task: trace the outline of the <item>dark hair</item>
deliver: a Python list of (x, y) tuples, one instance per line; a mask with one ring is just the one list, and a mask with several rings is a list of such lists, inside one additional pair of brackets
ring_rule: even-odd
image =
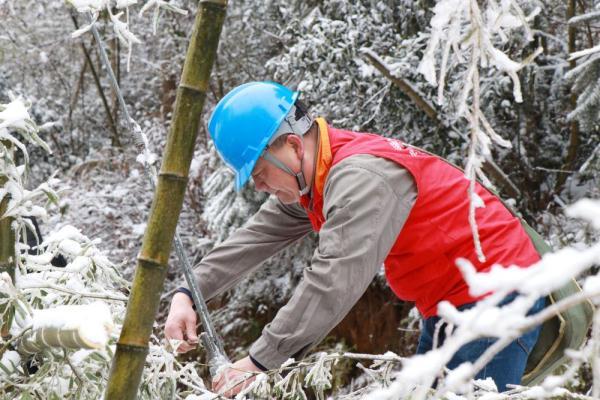
[(309, 110), (308, 106), (302, 101), (298, 99), (294, 103), (296, 107), (295, 118), (297, 120), (308, 114), (308, 110)]
[[(308, 114), (308, 107), (305, 103), (298, 99), (297, 99), (294, 104), (296, 106), (294, 118), (297, 120), (303, 117)], [(285, 134), (278, 137), (268, 147), (278, 148), (284, 144), (286, 140), (289, 135), (294, 133), (288, 133), (290, 134)], [(315, 124), (315, 121), (306, 133), (308, 134)]]

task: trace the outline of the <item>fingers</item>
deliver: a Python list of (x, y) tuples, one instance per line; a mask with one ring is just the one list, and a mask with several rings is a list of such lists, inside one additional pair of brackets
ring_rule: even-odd
[(191, 302), (181, 301), (174, 297), (165, 326), (165, 337), (168, 339), (176, 339), (182, 341), (176, 350), (183, 353), (196, 348), (198, 341), (196, 330), (196, 314), (191, 306)]
[(241, 391), (249, 386), (255, 378), (255, 376), (249, 376), (247, 372), (242, 371), (238, 371), (228, 368), (227, 370), (220, 374), (213, 380), (212, 385), (213, 391), (226, 397), (232, 398)]
[(222, 381), (223, 379), (224, 373), (222, 372), (212, 379), (212, 390), (217, 393), (221, 389), (223, 385)]
[(187, 341), (182, 341), (184, 342), (181, 342), (177, 349), (177, 352), (181, 353), (185, 353), (196, 348), (197, 346), (197, 342), (195, 343), (191, 343)]
[(213, 391), (224, 395), (227, 397), (233, 397), (252, 383), (256, 377), (256, 373), (260, 371), (250, 359), (249, 357), (245, 357), (232, 364), (231, 367), (227, 368), (213, 379), (212, 384)]
[(184, 321), (185, 325), (185, 331), (188, 343), (198, 344), (198, 338), (196, 328), (196, 323), (195, 312), (193, 320), (187, 319)]

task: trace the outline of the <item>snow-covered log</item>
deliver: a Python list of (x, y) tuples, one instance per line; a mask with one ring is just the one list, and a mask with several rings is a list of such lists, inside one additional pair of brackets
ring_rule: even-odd
[(17, 350), (21, 355), (34, 354), (50, 348), (56, 347), (66, 349), (99, 349), (107, 345), (110, 335), (114, 328), (113, 320), (107, 305), (101, 302), (97, 302), (89, 305), (60, 306), (56, 308), (34, 311), (32, 328), (19, 342)]

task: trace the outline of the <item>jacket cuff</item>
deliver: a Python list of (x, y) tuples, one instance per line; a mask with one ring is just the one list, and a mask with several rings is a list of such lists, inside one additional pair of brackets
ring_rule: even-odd
[(191, 292), (190, 290), (184, 287), (180, 287), (175, 291), (175, 295), (177, 293), (183, 293), (187, 295), (192, 301), (192, 307), (195, 311), (196, 310), (196, 306)]
[(186, 294), (193, 302), (193, 297), (191, 291), (185, 287), (180, 287), (175, 291), (175, 295), (177, 293), (182, 293)]
[(259, 369), (264, 372), (268, 371), (269, 370), (265, 367), (250, 355), (249, 356), (249, 357), (253, 364)]
[(285, 361), (289, 359), (289, 355), (280, 353), (267, 342), (262, 335), (251, 347), (249, 351), (250, 358), (254, 361), (255, 359), (258, 368), (262, 367), (268, 369), (278, 369)]

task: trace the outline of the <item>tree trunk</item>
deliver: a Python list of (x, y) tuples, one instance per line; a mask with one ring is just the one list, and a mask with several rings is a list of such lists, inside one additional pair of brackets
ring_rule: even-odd
[[(578, 122), (575, 119), (570, 122), (569, 127), (570, 132), (566, 158), (561, 168), (562, 171), (558, 173), (557, 180), (555, 187), (555, 193), (560, 194), (566, 182), (569, 172), (573, 170), (577, 155), (578, 148), (580, 143), (579, 128)], [(575, 25), (569, 25), (568, 30), (568, 50), (569, 54), (575, 52), (576, 38), (576, 29)], [(575, 0), (569, 0), (568, 2), (566, 19), (567, 21), (575, 16), (576, 8)], [(577, 104), (577, 96), (575, 93), (571, 93), (569, 101), (571, 110), (575, 109)], [(569, 63), (569, 69), (571, 70), (576, 67), (576, 61), (572, 59)]]
[(227, 0), (205, 0), (200, 3), (178, 90), (174, 114), (147, 226), (139, 256), (123, 326), (112, 365), (105, 397), (107, 399), (135, 399), (140, 383), (148, 348), (148, 342), (158, 307), (167, 270), (167, 266), (178, 219), (182, 206), (191, 161), (211, 71), (218, 47), (218, 43), (226, 11)]

